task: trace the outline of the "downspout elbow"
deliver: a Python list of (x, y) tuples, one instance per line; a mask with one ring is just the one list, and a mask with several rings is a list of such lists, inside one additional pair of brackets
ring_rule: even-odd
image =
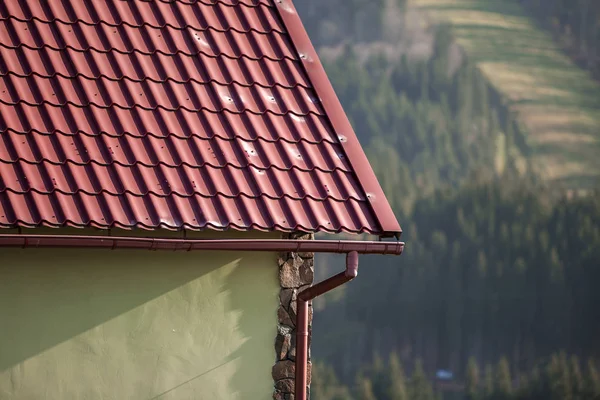
[(359, 257), (358, 252), (354, 251), (352, 251), (346, 254), (346, 269), (345, 273), (346, 277), (352, 279), (356, 277), (358, 273), (358, 269)]

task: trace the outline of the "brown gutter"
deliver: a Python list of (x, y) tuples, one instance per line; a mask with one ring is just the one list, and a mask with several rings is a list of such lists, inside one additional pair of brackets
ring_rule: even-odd
[(205, 239), (189, 239), (177, 238), (171, 239), (143, 237), (86, 236), (76, 235), (43, 235), (21, 234), (0, 234), (0, 247), (69, 248), (73, 247), (82, 248), (127, 249), (186, 251), (197, 250), (261, 251), (288, 252), (306, 252), (343, 253), (356, 252), (362, 254), (382, 254), (401, 255), (404, 246), (404, 242), (362, 241), (304, 240), (256, 239), (221, 239), (217, 240)]
[(297, 335), (296, 346), (295, 375), (295, 400), (307, 400), (307, 374), (308, 352), (308, 314), (309, 302), (315, 298), (350, 281), (356, 277), (358, 272), (358, 252), (352, 251), (346, 255), (346, 270), (302, 291), (297, 298), (296, 335)]

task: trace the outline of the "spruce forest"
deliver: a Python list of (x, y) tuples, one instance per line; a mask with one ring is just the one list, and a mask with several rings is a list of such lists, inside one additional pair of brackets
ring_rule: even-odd
[[(477, 400), (600, 399), (600, 292), (595, 287), (600, 278), (600, 4), (597, 0), (304, 0), (295, 2), (332, 82), (404, 231), (405, 251), (401, 257), (361, 257), (358, 279), (315, 302), (312, 348), (313, 375), (311, 391), (312, 400), (400, 400), (461, 399)], [(344, 268), (337, 257), (317, 256), (316, 281)]]

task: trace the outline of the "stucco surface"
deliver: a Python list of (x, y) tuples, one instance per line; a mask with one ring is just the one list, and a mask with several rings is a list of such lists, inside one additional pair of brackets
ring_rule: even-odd
[(272, 396), (273, 384), (271, 370), (274, 360), (274, 339), (276, 331), (279, 285), (276, 255), (269, 253), (179, 252), (35, 249), (0, 249), (0, 399), (267, 399)]

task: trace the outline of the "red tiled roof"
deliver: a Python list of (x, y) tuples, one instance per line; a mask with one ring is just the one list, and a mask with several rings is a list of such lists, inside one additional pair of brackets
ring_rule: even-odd
[(400, 228), (330, 84), (290, 0), (235, 0), (141, 1), (105, 0), (83, 1), (13, 0), (0, 3), (0, 227), (68, 226), (109, 228), (226, 229), (292, 230), (386, 234), (398, 233)]

